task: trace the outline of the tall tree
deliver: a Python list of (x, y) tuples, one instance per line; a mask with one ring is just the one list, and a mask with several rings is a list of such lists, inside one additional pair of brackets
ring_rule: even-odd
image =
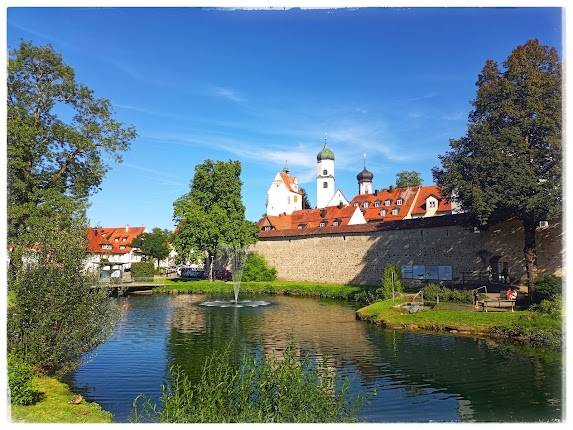
[(562, 85), (560, 60), (554, 48), (542, 45), (536, 40), (532, 40), (515, 48), (503, 64), (503, 71), (493, 59), (487, 61), (477, 80), (477, 94), (469, 117), (467, 134), (459, 139), (451, 139), (450, 144), (451, 150), (440, 157), (442, 167), (433, 169), (434, 179), (450, 194), (454, 193), (462, 208), (472, 214), (476, 224), (483, 226), (502, 220), (514, 217), (522, 222), (524, 233), (524, 252), (530, 297), (534, 295), (534, 281), (536, 274), (536, 229), (540, 221), (553, 219), (561, 215), (562, 205), (561, 172)]
[(49, 46), (35, 46), (28, 42), (21, 42), (19, 48), (11, 51), (8, 63), (8, 118), (7, 122), (8, 138), (7, 152), (8, 160), (8, 241), (13, 241), (35, 224), (51, 218), (54, 213), (74, 213), (85, 208), (88, 196), (99, 188), (108, 166), (103, 161), (105, 155), (121, 161), (120, 152), (126, 150), (137, 134), (132, 127), (125, 127), (113, 118), (110, 100), (96, 98), (91, 88), (76, 82), (74, 70), (63, 62), (62, 57)]
[(160, 261), (164, 259), (169, 255), (170, 249), (169, 243), (171, 239), (171, 233), (167, 230), (162, 229), (158, 227), (154, 227), (150, 233), (143, 233), (138, 236), (132, 241), (131, 246), (138, 249), (138, 253), (151, 258), (155, 258), (157, 261), (157, 266), (159, 266)]
[(396, 174), (396, 187), (414, 187), (418, 186), (422, 184), (422, 179), (420, 173), (416, 171), (401, 171)]
[(173, 244), (178, 253), (185, 255), (189, 255), (199, 251), (206, 254), (209, 271), (209, 279), (213, 280), (213, 263), (217, 254), (224, 246), (239, 247), (254, 243), (257, 239), (258, 229), (255, 224), (245, 219), (245, 208), (242, 202), (241, 189), (242, 183), (240, 179), (241, 165), (239, 161), (231, 161), (227, 162), (207, 160), (196, 166), (190, 191), (174, 202), (174, 218), (177, 228), (174, 234)]
[(302, 194), (302, 209), (311, 209), (312, 207), (309, 200), (308, 195), (305, 189), (301, 187), (300, 190)]

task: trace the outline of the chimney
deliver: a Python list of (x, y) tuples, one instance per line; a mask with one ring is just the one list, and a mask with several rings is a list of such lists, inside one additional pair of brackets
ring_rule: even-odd
[(129, 229), (129, 225), (126, 225), (125, 230), (126, 234), (127, 233)]

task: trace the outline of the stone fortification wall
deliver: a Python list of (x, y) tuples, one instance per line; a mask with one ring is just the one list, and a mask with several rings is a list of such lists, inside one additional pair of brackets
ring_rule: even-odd
[[(523, 230), (519, 222), (509, 221), (483, 232), (474, 232), (473, 228), (456, 225), (351, 233), (282, 237), (262, 237), (253, 247), (254, 251), (264, 256), (267, 261), (278, 270), (278, 278), (290, 280), (377, 285), (382, 276), (384, 268), (387, 264), (405, 265), (432, 265), (452, 266), (453, 281), (460, 281), (462, 276), (485, 271), (494, 257), (499, 256), (500, 266), (506, 261), (512, 282), (523, 280), (525, 276), (525, 266), (523, 256)], [(562, 265), (562, 232), (560, 223), (553, 223), (547, 228), (539, 229), (537, 233), (538, 266), (541, 271), (561, 275)]]

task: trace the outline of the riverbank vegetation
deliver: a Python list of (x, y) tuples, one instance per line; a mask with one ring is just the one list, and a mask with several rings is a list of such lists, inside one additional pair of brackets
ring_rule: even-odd
[(311, 360), (308, 356), (300, 357), (300, 350), (292, 340), (279, 358), (276, 354), (245, 354), (239, 363), (234, 363), (229, 349), (212, 352), (204, 362), (199, 381), (194, 384), (179, 367), (170, 368), (170, 385), (162, 387), (161, 405), (155, 404), (143, 396), (135, 400), (132, 418), (134, 422), (186, 423), (239, 423), (244, 422), (285, 423), (315, 423), (355, 421), (361, 402), (359, 398), (349, 396), (349, 379), (339, 380), (334, 369), (324, 360)]
[(448, 303), (441, 303), (431, 309), (414, 313), (406, 313), (400, 309), (399, 305), (405, 303), (406, 299), (398, 299), (394, 301), (390, 299), (373, 303), (358, 310), (356, 316), (360, 319), (391, 328), (401, 328), (434, 331), (448, 331), (460, 333), (504, 337), (530, 343), (535, 346), (559, 349), (562, 341), (562, 326), (561, 313), (547, 313), (531, 310), (511, 312), (507, 311), (495, 312), (478, 312), (470, 305), (461, 305), (453, 306)]
[[(355, 285), (332, 284), (328, 284), (300, 281), (286, 281), (276, 280), (274, 281), (248, 282), (241, 282), (240, 289), (240, 294), (258, 294), (308, 296), (339, 299), (354, 300), (356, 295), (364, 291), (372, 289), (372, 287), (359, 286)], [(153, 290), (154, 293), (193, 293), (208, 294), (233, 295), (233, 286), (232, 282), (200, 280), (191, 280), (187, 281), (179, 280), (166, 280), (162, 281), (162, 285)]]
[(112, 416), (109, 412), (102, 410), (98, 404), (84, 401), (78, 404), (68, 403), (76, 396), (69, 389), (67, 385), (60, 382), (57, 379), (45, 376), (34, 377), (31, 382), (34, 388), (39, 394), (39, 400), (29, 405), (20, 405), (12, 404), (11, 411), (11, 415), (12, 421), (18, 422), (37, 423), (112, 423)]

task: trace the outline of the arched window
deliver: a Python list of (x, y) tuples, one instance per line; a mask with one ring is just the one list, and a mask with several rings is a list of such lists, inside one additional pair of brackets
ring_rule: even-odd
[(327, 171), (325, 168), (323, 171), (323, 175), (327, 175)]
[(328, 183), (327, 182), (323, 182), (323, 188), (328, 188)]

